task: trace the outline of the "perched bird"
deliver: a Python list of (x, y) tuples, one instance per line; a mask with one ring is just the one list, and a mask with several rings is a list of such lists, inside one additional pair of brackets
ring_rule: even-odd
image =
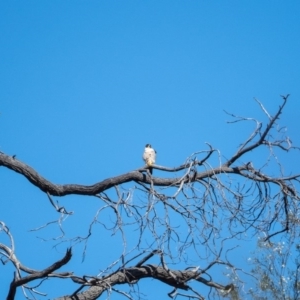
[(151, 166), (154, 164), (155, 164), (156, 155), (156, 151), (152, 148), (150, 144), (146, 144), (143, 155), (143, 159), (149, 168), (150, 174), (152, 174), (152, 170)]

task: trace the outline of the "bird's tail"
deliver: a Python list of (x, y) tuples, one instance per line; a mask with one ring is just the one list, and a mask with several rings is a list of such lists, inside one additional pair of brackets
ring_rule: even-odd
[(153, 168), (151, 167), (153, 163), (154, 162), (150, 159), (148, 159), (146, 163), (147, 163), (150, 174), (152, 175), (153, 172)]

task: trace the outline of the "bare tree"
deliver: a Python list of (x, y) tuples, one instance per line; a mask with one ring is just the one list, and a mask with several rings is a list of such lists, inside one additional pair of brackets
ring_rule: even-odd
[[(107, 268), (98, 274), (81, 276), (72, 272), (58, 272), (60, 268), (72, 259), (72, 249), (67, 249), (63, 258), (42, 270), (34, 270), (24, 265), (16, 255), (13, 236), (4, 220), (0, 223), (2, 233), (9, 238), (10, 244), (0, 244), (2, 263), (11, 262), (16, 269), (8, 291), (7, 299), (13, 300), (17, 288), (21, 288), (28, 299), (26, 291), (34, 298), (38, 295), (37, 287), (47, 278), (69, 279), (78, 285), (71, 295), (66, 295), (56, 299), (97, 299), (105, 292), (115, 292), (130, 300), (140, 296), (139, 281), (145, 278), (153, 278), (169, 286), (168, 296), (174, 299), (178, 297), (193, 299), (224, 297), (239, 299), (239, 289), (243, 284), (239, 274), (244, 271), (230, 259), (230, 254), (235, 252), (240, 240), (249, 235), (261, 238), (266, 243), (272, 244), (272, 240), (279, 236), (287, 237), (292, 245), (299, 232), (299, 198), (298, 187), (300, 174), (285, 175), (277, 153), (297, 149), (286, 134), (285, 128), (278, 126), (278, 120), (288, 100), (288, 96), (282, 96), (283, 102), (272, 117), (260, 101), (256, 100), (268, 120), (266, 125), (252, 118), (247, 118), (229, 114), (234, 120), (230, 123), (241, 122), (253, 122), (255, 128), (230, 158), (224, 158), (219, 150), (207, 143), (207, 149), (194, 153), (180, 166), (173, 168), (156, 165), (152, 166), (154, 170), (159, 170), (165, 177), (153, 177), (146, 166), (122, 175), (106, 179), (91, 186), (72, 184), (61, 185), (55, 184), (42, 177), (38, 172), (15, 157), (0, 153), (0, 165), (27, 178), (30, 183), (43, 191), (59, 215), (58, 225), (63, 230), (64, 217), (73, 215), (67, 209), (59, 204), (54, 198), (69, 195), (94, 196), (102, 203), (89, 226), (85, 237), (76, 236), (72, 240), (74, 246), (79, 242), (84, 244), (83, 256), (88, 255), (87, 246), (95, 226), (102, 225), (106, 231), (113, 234), (117, 232), (121, 235), (123, 249), (118, 257), (112, 262), (107, 262)], [(267, 149), (268, 154), (262, 165), (256, 162), (257, 155), (261, 155), (261, 149)], [(215, 279), (215, 274), (226, 272), (230, 275), (220, 282)], [(277, 167), (277, 173), (269, 174), (270, 165)], [(33, 281), (38, 282), (34, 287), (28, 285)], [(67, 239), (63, 233), (60, 240)]]

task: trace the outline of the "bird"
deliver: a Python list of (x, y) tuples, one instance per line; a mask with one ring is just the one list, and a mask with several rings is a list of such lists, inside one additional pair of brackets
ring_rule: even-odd
[(156, 155), (156, 151), (152, 148), (150, 144), (146, 144), (143, 155), (143, 159), (148, 167), (149, 167), (150, 174), (152, 174), (152, 170), (151, 166), (154, 164), (155, 164)]

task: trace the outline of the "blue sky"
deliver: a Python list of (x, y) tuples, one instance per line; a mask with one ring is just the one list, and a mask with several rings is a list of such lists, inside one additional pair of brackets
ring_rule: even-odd
[[(178, 166), (193, 152), (206, 149), (205, 142), (209, 142), (226, 156), (233, 154), (241, 141), (247, 137), (253, 127), (248, 124), (225, 125), (229, 118), (223, 110), (245, 116), (258, 118), (266, 122), (266, 118), (252, 98), (257, 97), (273, 114), (281, 103), (280, 94), (292, 94), (280, 123), (288, 127), (288, 134), (296, 145), (300, 145), (299, 131), (300, 101), (300, 5), (298, 1), (68, 1), (1, 1), (0, 6), (0, 151), (10, 155), (16, 154), (17, 158), (35, 168), (41, 175), (58, 184), (71, 183), (92, 184), (106, 178), (124, 173), (142, 166), (141, 154), (146, 143), (151, 143), (158, 153), (157, 163), (166, 166)], [(20, 176), (6, 169), (0, 168), (1, 206), (0, 219), (8, 225), (15, 237), (18, 255), (29, 267), (42, 268), (46, 264), (38, 253), (48, 253), (49, 264), (62, 255), (66, 245), (57, 250), (35, 238), (37, 233), (27, 235), (29, 230), (57, 218), (45, 195)], [(82, 211), (90, 222), (99, 205), (94, 198), (69, 196), (59, 200), (68, 210)], [(287, 172), (299, 171), (299, 160), (294, 156), (283, 158)], [(0, 280), (8, 284), (12, 277), (12, 268), (0, 266)], [(0, 299), (6, 295), (6, 287), (0, 286)], [(80, 271), (93, 273), (85, 263)], [(116, 258), (103, 250), (109, 262)], [(74, 265), (80, 263), (80, 254), (74, 260)], [(83, 225), (78, 230), (86, 230)]]

